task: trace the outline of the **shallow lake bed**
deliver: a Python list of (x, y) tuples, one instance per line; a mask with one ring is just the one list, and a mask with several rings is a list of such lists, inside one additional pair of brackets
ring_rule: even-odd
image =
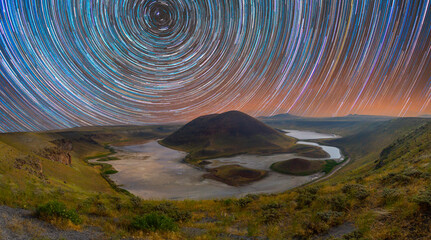
[[(110, 176), (110, 178), (121, 187), (140, 197), (147, 199), (212, 199), (230, 197), (240, 197), (247, 194), (272, 193), (281, 192), (304, 184), (324, 176), (324, 173), (318, 173), (307, 176), (295, 176), (278, 173), (270, 170), (270, 167), (273, 163), (299, 157), (295, 154), (278, 154), (266, 156), (252, 155), (240, 155), (232, 157), (207, 160), (211, 163), (205, 167), (213, 168), (231, 164), (237, 164), (249, 168), (269, 171), (267, 176), (260, 180), (244, 186), (231, 186), (221, 182), (203, 177), (206, 172), (183, 162), (184, 157), (188, 154), (183, 152), (167, 148), (161, 145), (156, 140), (148, 143), (138, 145), (119, 147), (114, 148), (119, 152), (114, 156), (122, 160), (110, 161), (108, 162), (119, 172)], [(324, 136), (319, 133), (315, 133), (320, 137), (328, 138), (328, 135)], [(328, 152), (332, 158), (336, 157), (333, 152)], [(308, 131), (307, 133), (307, 139), (313, 136)], [(310, 160), (316, 160), (318, 159), (304, 158)]]

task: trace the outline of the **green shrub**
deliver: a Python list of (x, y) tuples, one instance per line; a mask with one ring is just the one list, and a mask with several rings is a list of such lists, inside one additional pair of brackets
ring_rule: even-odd
[(112, 169), (104, 171), (104, 174), (108, 175), (113, 174), (119, 173), (118, 172), (118, 171)]
[(307, 191), (300, 191), (298, 196), (297, 196), (296, 200), (295, 200), (297, 204), (297, 208), (300, 209), (310, 206), (312, 202), (316, 199), (316, 195), (311, 192)]
[(399, 199), (400, 195), (399, 191), (394, 189), (385, 188), (382, 192), (382, 200), (383, 204), (391, 204), (395, 202)]
[(175, 223), (173, 219), (165, 215), (157, 213), (151, 213), (143, 216), (139, 216), (134, 218), (131, 224), (131, 227), (138, 230), (149, 231), (174, 231), (178, 230), (178, 226)]
[(247, 198), (254, 200), (259, 200), (260, 198), (260, 196), (256, 194), (247, 194), (246, 197)]
[(271, 202), (271, 203), (263, 205), (261, 208), (263, 209), (261, 210), (277, 209), (283, 208), (284, 206), (285, 205), (277, 202)]
[(52, 220), (56, 218), (58, 218), (68, 220), (77, 225), (82, 223), (82, 221), (80, 217), (76, 211), (74, 210), (68, 210), (65, 204), (57, 201), (52, 201), (40, 206), (36, 209), (36, 216), (41, 219), (48, 220)]
[(130, 199), (130, 203), (132, 208), (136, 209), (141, 207), (142, 205), (142, 199), (136, 196), (132, 196)]
[(346, 210), (348, 205), (347, 204), (347, 200), (345, 196), (343, 195), (338, 195), (331, 197), (328, 202), (330, 204), (331, 208), (333, 211), (337, 211), (342, 212)]
[(427, 173), (420, 171), (416, 169), (412, 168), (413, 169), (407, 169), (402, 172), (404, 175), (414, 178), (418, 178), (416, 179), (427, 177), (428, 175)]
[(419, 193), (419, 194), (413, 197), (413, 201), (417, 203), (422, 211), (426, 213), (431, 213), (431, 190), (429, 189)]
[(319, 219), (325, 222), (328, 222), (336, 220), (344, 215), (344, 213), (343, 212), (331, 211), (325, 211), (323, 212), (319, 212), (316, 214)]
[(338, 164), (339, 166), (339, 163), (333, 160), (328, 160), (324, 161), (326, 162), (322, 170), (323, 172), (327, 174), (331, 172), (333, 168), (337, 166)]
[(395, 173), (390, 173), (385, 176), (381, 179), (381, 183), (386, 185), (390, 184), (394, 184), (405, 185), (410, 184), (414, 179), (427, 178), (429, 177), (429, 173), (423, 172), (416, 169), (407, 169), (403, 171)]
[(248, 197), (243, 197), (245, 198), (241, 198), (235, 201), (235, 204), (240, 207), (243, 208), (247, 207), (247, 206), (254, 200)]
[(364, 239), (363, 237), (363, 233), (357, 230), (352, 232), (348, 234), (347, 234), (342, 237), (343, 240), (360, 240)]
[(365, 200), (370, 194), (366, 187), (360, 184), (347, 184), (342, 188), (342, 192), (347, 194), (350, 196), (359, 200)]
[(229, 205), (233, 204), (234, 201), (231, 199), (230, 198), (222, 200), (223, 204), (226, 206), (231, 206)]
[(191, 217), (191, 213), (188, 211), (178, 209), (178, 208), (171, 203), (170, 202), (166, 202), (157, 205), (152, 208), (153, 213), (154, 212), (157, 212), (167, 216), (173, 219), (178, 222), (183, 222), (189, 220)]
[(263, 209), (262, 216), (262, 221), (266, 224), (275, 223), (279, 221), (281, 217), (281, 212), (277, 209), (273, 208), (269, 208), (264, 210)]
[(386, 185), (393, 184), (407, 185), (408, 184), (412, 181), (412, 178), (409, 176), (402, 173), (389, 173), (389, 174), (385, 176), (381, 179), (381, 183)]
[(320, 189), (322, 187), (318, 186), (313, 186), (315, 187), (308, 187), (303, 189), (297, 190), (300, 192), (304, 192), (309, 193), (314, 195), (317, 194), (317, 193)]
[(279, 221), (282, 215), (281, 212), (282, 208), (285, 207), (285, 204), (280, 203), (276, 202), (272, 202), (264, 205), (261, 207), (262, 211), (263, 209), (261, 218), (264, 223), (266, 224), (275, 223)]

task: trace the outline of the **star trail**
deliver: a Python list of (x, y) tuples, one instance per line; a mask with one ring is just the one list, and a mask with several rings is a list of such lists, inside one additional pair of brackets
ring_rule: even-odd
[(383, 1), (311, 0), (0, 0), (0, 132), (54, 129), (79, 126), (157, 123), (189, 120), (197, 116), (236, 109), (254, 115), (269, 115), (287, 112), (304, 116), (340, 116), (353, 113), (401, 116), (414, 116), (431, 113), (431, 2), (416, 0)]

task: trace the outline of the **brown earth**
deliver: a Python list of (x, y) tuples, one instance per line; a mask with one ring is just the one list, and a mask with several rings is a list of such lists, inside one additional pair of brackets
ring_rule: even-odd
[(239, 165), (227, 165), (207, 170), (210, 172), (204, 175), (205, 178), (213, 179), (227, 184), (233, 186), (239, 186), (247, 184), (256, 181), (260, 180), (267, 175), (267, 171), (246, 168)]
[(313, 160), (307, 160), (299, 158), (296, 158), (292, 159), (280, 162), (274, 163), (271, 167), (272, 170), (282, 173), (294, 175), (310, 175), (314, 173), (316, 173), (322, 170), (324, 165), (325, 165), (325, 161)]

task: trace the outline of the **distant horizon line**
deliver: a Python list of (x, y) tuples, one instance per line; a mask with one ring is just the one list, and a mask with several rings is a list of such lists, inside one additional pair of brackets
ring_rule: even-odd
[[(128, 124), (127, 123), (121, 124), (94, 125), (80, 125), (67, 127), (67, 126), (59, 128), (52, 128), (33, 130), (28, 129), (24, 131), (16, 130), (18, 131), (2, 131), (0, 128), (0, 134), (17, 133), (33, 133), (42, 132), (61, 131), (66, 130), (87, 128), (96, 127), (132, 127), (159, 126), (176, 125), (180, 125), (185, 124), (197, 118), (197, 117), (190, 120), (182, 120), (167, 122), (161, 122), (157, 123), (145, 122), (133, 124), (132, 123)], [(396, 119), (401, 118), (431, 118), (431, 113), (429, 113), (413, 116), (401, 116), (385, 115), (363, 114), (349, 114), (341, 116), (320, 116), (316, 117), (310, 116), (297, 115), (290, 113), (278, 113), (280, 114), (252, 116), (255, 118), (270, 118), (275, 116), (284, 115), (288, 115), (296, 117), (303, 118), (321, 119), (325, 118), (327, 119), (336, 118), (340, 118), (352, 116), (359, 116), (380, 117), (384, 117)], [(209, 114), (201, 115), (202, 116), (211, 115)], [(211, 113), (214, 114), (223, 114), (221, 113)], [(238, 110), (230, 110), (233, 111), (240, 111)]]

